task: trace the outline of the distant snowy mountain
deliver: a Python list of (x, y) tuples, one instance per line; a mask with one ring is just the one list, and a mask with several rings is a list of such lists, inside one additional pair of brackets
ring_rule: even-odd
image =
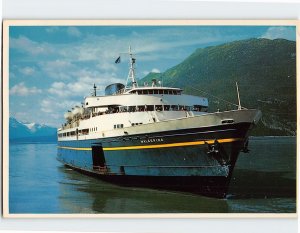
[(16, 119), (10, 116), (9, 121), (9, 139), (13, 141), (36, 141), (34, 142), (42, 141), (40, 142), (47, 141), (56, 141), (56, 135), (57, 129), (53, 127), (48, 126), (44, 124), (33, 123), (25, 122), (21, 122)]

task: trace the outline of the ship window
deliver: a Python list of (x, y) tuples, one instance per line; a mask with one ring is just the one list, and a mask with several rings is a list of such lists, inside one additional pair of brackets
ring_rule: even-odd
[(139, 90), (138, 93), (139, 95), (143, 94), (142, 91)]
[(193, 111), (206, 112), (207, 112), (208, 109), (207, 106), (198, 105), (194, 105), (193, 107)]
[(148, 94), (148, 91), (147, 90), (143, 90), (142, 93), (144, 94)]
[(135, 112), (136, 108), (136, 106), (129, 106), (129, 112)]
[(181, 111), (185, 110), (185, 107), (183, 105), (179, 105), (179, 110)]
[(162, 111), (163, 110), (162, 105), (155, 105), (155, 110), (158, 111)]
[(123, 128), (123, 124), (119, 124), (115, 125), (116, 127), (117, 128)]
[(172, 95), (173, 93), (172, 89), (171, 91), (170, 89), (168, 92), (169, 95)]
[(145, 105), (141, 105), (139, 106), (138, 107), (139, 111), (145, 111)]
[(114, 125), (114, 129), (116, 129), (116, 125)]
[(158, 90), (154, 90), (154, 94), (158, 94)]
[(232, 119), (225, 119), (220, 122), (223, 124), (229, 124), (234, 123), (234, 120)]
[(123, 106), (121, 107), (120, 108), (120, 112), (127, 112), (127, 106)]
[(136, 124), (133, 123), (130, 125), (134, 126)]
[(153, 90), (149, 90), (149, 94), (153, 94)]
[(147, 111), (154, 111), (154, 106), (152, 105), (147, 105)]
[(169, 111), (170, 109), (170, 105), (164, 105), (164, 111)]
[(86, 129), (82, 129), (82, 134), (85, 135), (89, 134), (89, 129), (88, 128)]
[(159, 94), (164, 94), (163, 90), (159, 90)]
[(86, 102), (86, 105), (88, 105), (88, 102)]
[(176, 111), (178, 111), (179, 107), (178, 105), (171, 105), (171, 110)]
[(63, 137), (67, 136), (66, 135), (66, 133), (63, 133)]

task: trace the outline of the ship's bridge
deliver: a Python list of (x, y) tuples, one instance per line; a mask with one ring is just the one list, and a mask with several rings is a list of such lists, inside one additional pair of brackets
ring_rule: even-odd
[(85, 98), (85, 102), (84, 104), (85, 108), (92, 109), (93, 112), (104, 111), (108, 109), (116, 109), (113, 111), (119, 111), (125, 108), (127, 109), (142, 109), (147, 108), (148, 112), (149, 109), (176, 110), (201, 111), (203, 112), (207, 111), (208, 106), (208, 102), (207, 98), (183, 94), (182, 93), (182, 89), (178, 88), (162, 87), (137, 87), (121, 92), (115, 93), (111, 95), (99, 96), (90, 96)]

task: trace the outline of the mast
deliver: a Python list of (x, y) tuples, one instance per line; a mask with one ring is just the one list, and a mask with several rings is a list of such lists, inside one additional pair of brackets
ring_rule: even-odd
[(131, 88), (128, 85), (128, 81), (130, 80), (132, 84), (132, 88), (134, 88), (138, 87), (138, 85), (135, 78), (135, 63), (136, 59), (134, 58), (132, 53), (131, 50), (131, 46), (129, 46), (129, 58), (130, 66), (128, 75), (125, 88)]
[(93, 88), (94, 89), (93, 94), (93, 96), (96, 96), (97, 95), (96, 90), (97, 86), (96, 88), (95, 82)]
[(241, 106), (240, 99), (238, 85), (236, 81), (237, 94), (238, 100), (238, 110), (241, 110)]

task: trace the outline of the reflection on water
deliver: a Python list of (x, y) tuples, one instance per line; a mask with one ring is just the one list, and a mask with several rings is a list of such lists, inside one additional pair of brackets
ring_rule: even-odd
[(240, 155), (234, 172), (227, 199), (223, 200), (185, 193), (139, 188), (120, 187), (79, 173), (64, 166), (56, 160), (56, 144), (14, 144), (10, 146), (10, 193), (9, 197), (10, 213), (224, 213), (228, 212), (269, 213), (288, 213), (296, 211), (296, 138), (255, 138), (250, 141), (250, 153)]
[(228, 207), (225, 200), (221, 200), (182, 193), (155, 190), (151, 189), (122, 187), (107, 183), (95, 178), (82, 175), (69, 169), (64, 167), (58, 169), (65, 173), (65, 179), (69, 181), (66, 183), (60, 183), (60, 187), (62, 195), (60, 199), (61, 206), (66, 209), (72, 208), (72, 211), (77, 212), (86, 212), (101, 213), (176, 213), (195, 213), (199, 212), (212, 213), (221, 213), (228, 212)]

